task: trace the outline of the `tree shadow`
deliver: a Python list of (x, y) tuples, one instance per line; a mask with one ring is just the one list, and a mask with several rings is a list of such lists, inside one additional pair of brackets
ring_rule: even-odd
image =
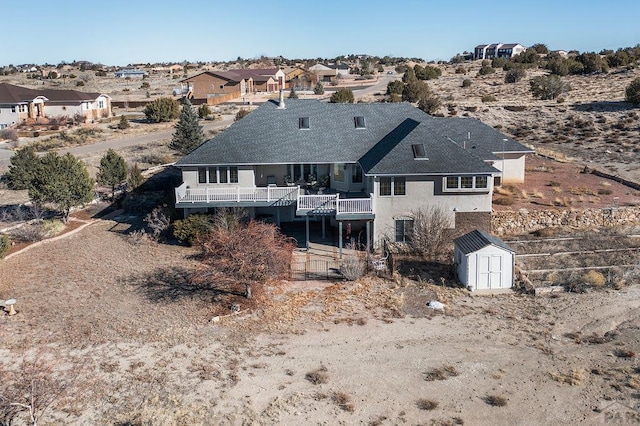
[(592, 101), (594, 102), (580, 103), (572, 104), (572, 108), (576, 111), (585, 112), (621, 112), (636, 109), (634, 105), (628, 102), (624, 101)]
[(402, 275), (415, 280), (431, 282), (437, 285), (443, 285), (447, 287), (461, 287), (461, 284), (457, 281), (454, 268), (452, 264), (433, 261), (427, 261), (412, 257), (401, 257), (398, 261), (398, 272)]
[(166, 267), (164, 268), (157, 268), (152, 271), (136, 275), (132, 277), (128, 280), (130, 284), (135, 287), (137, 292), (152, 302), (156, 303), (165, 302), (174, 302), (186, 298), (197, 298), (209, 301), (219, 302), (224, 300), (226, 296), (240, 297), (244, 298), (244, 286), (226, 280), (213, 281), (207, 284), (194, 284), (191, 280), (192, 271), (182, 267)]

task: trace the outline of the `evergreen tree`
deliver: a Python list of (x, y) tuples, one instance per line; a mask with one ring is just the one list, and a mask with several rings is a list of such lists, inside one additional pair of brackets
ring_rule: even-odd
[(341, 89), (332, 94), (332, 95), (329, 102), (332, 103), (354, 103), (354, 96), (352, 91), (348, 89)]
[(625, 91), (626, 96), (625, 99), (629, 102), (636, 105), (640, 105), (640, 77), (636, 77), (627, 87)]
[(129, 169), (129, 173), (127, 181), (128, 185), (131, 190), (135, 190), (135, 189), (143, 184), (145, 180), (140, 169), (136, 163)]
[(324, 93), (324, 87), (321, 82), (318, 82), (314, 88), (314, 94), (319, 95), (323, 95)]
[(16, 151), (10, 160), (11, 164), (7, 173), (8, 185), (10, 189), (19, 190), (28, 189), (30, 183), (33, 179), (37, 171), (40, 161), (35, 149), (31, 146), (26, 146)]
[(294, 87), (292, 87), (288, 96), (288, 99), (297, 99), (299, 98), (297, 93), (296, 92)]
[(125, 160), (117, 153), (113, 149), (109, 149), (105, 155), (101, 159), (97, 179), (98, 183), (111, 186), (111, 198), (114, 199), (115, 187), (127, 179), (127, 166)]
[(190, 102), (187, 99), (183, 105), (179, 120), (175, 128), (176, 129), (169, 147), (183, 154), (187, 154), (204, 141), (204, 134), (202, 128), (198, 122), (198, 116), (193, 110)]
[(118, 129), (123, 130), (128, 129), (130, 126), (130, 124), (127, 118), (123, 115), (121, 115), (120, 118), (119, 122), (117, 126)]
[(148, 121), (155, 123), (171, 121), (179, 116), (180, 106), (176, 100), (169, 97), (163, 97), (155, 100), (147, 105), (144, 110), (146, 116)]
[(29, 185), (29, 196), (36, 204), (49, 203), (55, 204), (63, 216), (63, 219), (66, 223), (71, 208), (91, 201), (93, 194), (94, 181), (90, 177), (84, 164), (70, 153), (61, 156), (53, 152), (45, 155), (41, 160), (36, 174)]

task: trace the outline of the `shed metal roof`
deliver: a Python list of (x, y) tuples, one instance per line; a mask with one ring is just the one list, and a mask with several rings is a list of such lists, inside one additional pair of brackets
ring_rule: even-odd
[(501, 248), (512, 253), (516, 252), (502, 240), (492, 235), (481, 230), (474, 230), (453, 240), (454, 244), (465, 254), (469, 254), (491, 245)]

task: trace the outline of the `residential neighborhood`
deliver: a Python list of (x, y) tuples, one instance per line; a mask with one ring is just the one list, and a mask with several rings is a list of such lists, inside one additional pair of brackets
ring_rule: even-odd
[(639, 2), (574, 5), (569, 3), (423, 2), (328, 2), (149, 4), (145, 2), (3, 4), (6, 39), (0, 57), (0, 425), (234, 426), (239, 425), (640, 425), (640, 85)]

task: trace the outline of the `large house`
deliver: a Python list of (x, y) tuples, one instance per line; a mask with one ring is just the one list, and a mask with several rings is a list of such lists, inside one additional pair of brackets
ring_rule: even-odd
[(501, 180), (520, 181), (524, 179), (525, 156), (531, 150), (477, 120), (469, 118), (439, 118), (428, 115), (408, 103), (344, 104), (325, 103), (315, 100), (284, 100), (281, 93), (280, 101), (269, 101), (214, 138), (205, 142), (175, 164), (181, 169), (183, 182), (176, 190), (176, 208), (184, 210), (184, 214), (208, 212), (217, 207), (246, 207), (255, 218), (271, 218), (277, 223), (300, 220), (322, 222), (323, 231), (326, 219), (338, 226), (341, 239), (344, 229), (361, 232), (363, 243), (378, 243), (385, 237), (401, 242), (410, 237), (413, 222), (412, 213), (421, 208), (439, 207), (446, 215), (451, 225), (463, 231), (472, 228), (489, 229), (493, 188)]
[(278, 68), (270, 68), (268, 69), (237, 69), (226, 71), (206, 71), (182, 80), (182, 93), (194, 100), (211, 104), (216, 104), (257, 92), (276, 92), (283, 88), (285, 83), (285, 72)]
[(89, 93), (72, 90), (40, 89), (34, 89), (17, 86), (6, 83), (0, 83), (0, 129), (31, 119), (36, 119), (42, 117), (53, 118), (51, 117), (82, 115), (88, 119), (107, 117), (111, 115), (111, 99), (108, 95), (99, 93)]
[(474, 50), (474, 59), (492, 59), (497, 57), (502, 58), (511, 58), (525, 51), (525, 47), (517, 43), (509, 43), (507, 44), (497, 43), (485, 44), (476, 46)]

